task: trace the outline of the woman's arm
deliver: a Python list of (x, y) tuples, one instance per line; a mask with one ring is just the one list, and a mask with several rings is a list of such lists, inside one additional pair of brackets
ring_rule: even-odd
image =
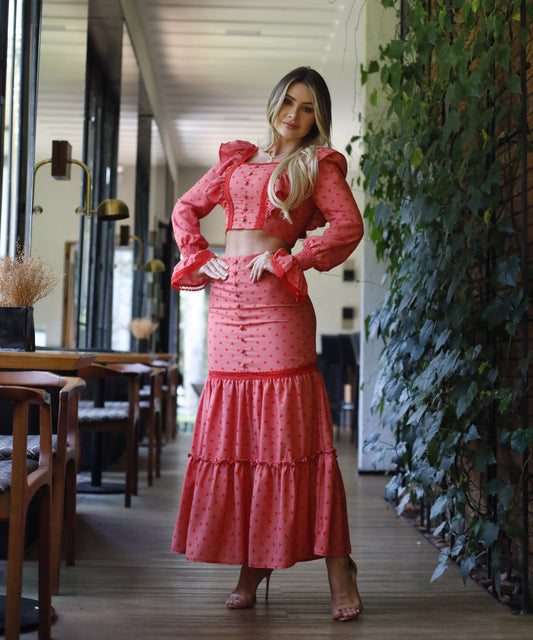
[(332, 152), (320, 161), (318, 174), (312, 198), (329, 225), (322, 235), (310, 236), (304, 240), (302, 250), (292, 256), (283, 250), (276, 251), (271, 262), (276, 273), (282, 280), (287, 288), (292, 291), (297, 299), (303, 299), (308, 295), (304, 276), (302, 272), (312, 267), (320, 271), (326, 271), (342, 263), (354, 250), (363, 236), (364, 230), (362, 218), (350, 188), (346, 181), (346, 162), (343, 156), (336, 152)]
[(200, 230), (200, 220), (207, 215), (219, 201), (222, 193), (221, 187), (220, 162), (212, 168), (188, 191), (177, 201), (172, 213), (172, 222), (175, 238), (181, 253), (181, 258), (174, 270), (171, 282), (173, 288), (195, 290), (204, 288), (212, 278), (202, 268), (212, 259), (216, 259), (216, 255), (208, 249), (209, 245)]

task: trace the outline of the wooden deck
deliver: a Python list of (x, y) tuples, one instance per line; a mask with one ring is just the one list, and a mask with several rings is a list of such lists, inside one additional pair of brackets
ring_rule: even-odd
[[(236, 583), (238, 568), (190, 563), (168, 550), (178, 502), (178, 491), (191, 436), (180, 434), (177, 440), (164, 448), (162, 477), (149, 489), (142, 472), (139, 494), (130, 510), (123, 507), (123, 496), (79, 496), (77, 567), (62, 567), (61, 593), (53, 599), (58, 618), (52, 628), (54, 640), (214, 640), (218, 639), (271, 640), (317, 639), (408, 640), (524, 640), (533, 638), (533, 616), (514, 616), (471, 581), (464, 587), (457, 570), (453, 567), (431, 586), (428, 581), (437, 562), (437, 551), (417, 531), (394, 515), (382, 500), (385, 479), (381, 476), (358, 476), (354, 473), (355, 455), (346, 434), (338, 449), (348, 495), (354, 557), (359, 564), (359, 584), (366, 611), (356, 622), (340, 623), (330, 618), (328, 581), (323, 561), (308, 562), (272, 575), (268, 605), (262, 600), (263, 592), (260, 586), (257, 607), (245, 611), (228, 610), (223, 602)], [(35, 597), (35, 565), (31, 559), (25, 565), (24, 596)], [(36, 631), (21, 636), (29, 640), (37, 638)]]

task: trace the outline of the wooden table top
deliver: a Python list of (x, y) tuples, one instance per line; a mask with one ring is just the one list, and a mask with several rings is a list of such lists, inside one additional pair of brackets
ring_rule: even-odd
[(9, 369), (41, 370), (62, 371), (75, 371), (83, 367), (89, 366), (96, 358), (98, 354), (85, 352), (67, 351), (38, 350), (34, 352), (12, 351), (0, 350), (0, 369)]
[(154, 359), (154, 354), (148, 353), (113, 352), (101, 352), (96, 355), (96, 363), (115, 364), (134, 364), (132, 363), (146, 364)]

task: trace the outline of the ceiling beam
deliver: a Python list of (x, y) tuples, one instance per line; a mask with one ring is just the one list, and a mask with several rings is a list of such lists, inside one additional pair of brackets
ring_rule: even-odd
[(178, 177), (178, 166), (175, 153), (174, 133), (173, 128), (162, 98), (163, 94), (158, 82), (158, 76), (153, 68), (136, 0), (120, 0), (125, 21), (137, 59), (139, 68), (159, 131), (162, 144), (170, 172), (176, 184)]

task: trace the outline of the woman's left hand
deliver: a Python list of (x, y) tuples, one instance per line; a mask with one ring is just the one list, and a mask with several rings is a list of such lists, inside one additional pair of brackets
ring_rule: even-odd
[(275, 272), (270, 262), (272, 257), (273, 257), (273, 253), (269, 251), (265, 251), (265, 252), (256, 256), (248, 263), (247, 268), (251, 270), (250, 278), (252, 282), (258, 282), (261, 278), (265, 271), (275, 274)]

